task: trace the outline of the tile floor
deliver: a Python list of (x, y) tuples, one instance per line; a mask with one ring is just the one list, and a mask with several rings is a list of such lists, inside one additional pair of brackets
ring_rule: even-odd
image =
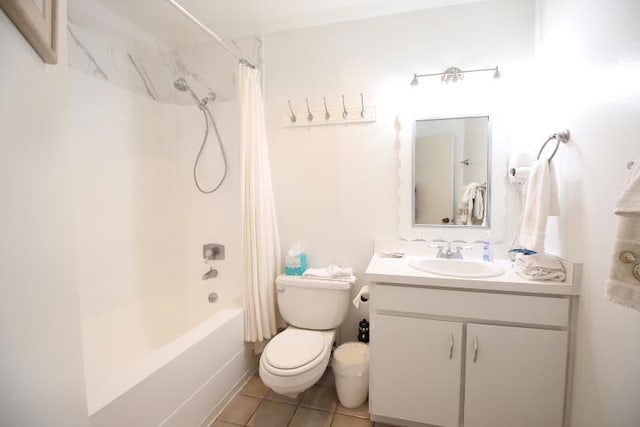
[(296, 399), (292, 399), (274, 392), (264, 385), (257, 372), (231, 401), (210, 427), (235, 427), (239, 426), (260, 427), (373, 427), (392, 427), (386, 424), (374, 423), (369, 420), (368, 403), (354, 409), (348, 409), (339, 404), (336, 393), (333, 373), (329, 367), (319, 382)]

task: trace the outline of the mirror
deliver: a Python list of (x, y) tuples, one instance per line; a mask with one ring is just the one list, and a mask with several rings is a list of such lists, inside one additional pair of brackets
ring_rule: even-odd
[(490, 129), (488, 116), (471, 116), (465, 117), (417, 120), (414, 125), (412, 158), (413, 162), (413, 196), (411, 213), (413, 226), (453, 226), (485, 228), (489, 226), (489, 180)]

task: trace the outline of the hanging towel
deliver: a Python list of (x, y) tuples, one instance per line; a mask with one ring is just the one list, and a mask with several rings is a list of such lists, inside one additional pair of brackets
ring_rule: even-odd
[(468, 184), (464, 187), (458, 210), (458, 216), (457, 223), (465, 225), (481, 224), (484, 216), (484, 187), (476, 181)]
[(606, 284), (605, 297), (610, 301), (630, 307), (640, 311), (640, 161), (636, 161), (632, 170), (631, 175), (616, 205), (615, 213), (620, 216), (618, 226), (617, 239), (615, 244), (611, 269)]
[(640, 159), (635, 161), (628, 181), (621, 195), (616, 204), (615, 214), (621, 216), (640, 215)]
[(546, 230), (547, 216), (555, 216), (559, 215), (557, 188), (554, 169), (550, 162), (547, 159), (535, 161), (532, 166), (526, 194), (522, 220), (519, 233), (519, 244), (528, 249), (538, 252), (544, 252), (544, 243)]
[(544, 254), (536, 254), (530, 255), (516, 254), (514, 269), (518, 274), (528, 280), (543, 280), (558, 281), (562, 282), (566, 279), (566, 275), (564, 267), (558, 258)]

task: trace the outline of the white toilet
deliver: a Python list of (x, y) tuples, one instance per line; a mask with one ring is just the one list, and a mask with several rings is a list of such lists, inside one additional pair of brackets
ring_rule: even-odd
[(335, 329), (345, 320), (348, 310), (350, 298), (350, 283), (346, 282), (311, 279), (294, 276), (278, 276), (276, 280), (278, 305), (281, 315), (290, 326), (271, 340), (266, 346), (261, 356), (259, 372), (263, 382), (275, 392), (291, 397), (295, 397), (309, 388), (321, 378), (328, 364), (335, 336)]

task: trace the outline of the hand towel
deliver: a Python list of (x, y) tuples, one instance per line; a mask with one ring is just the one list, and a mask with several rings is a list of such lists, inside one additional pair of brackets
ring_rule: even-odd
[(475, 197), (473, 201), (473, 218), (477, 221), (473, 221), (477, 223), (482, 223), (484, 218), (485, 208), (484, 197), (486, 189), (482, 186), (478, 186), (476, 190)]
[(640, 215), (640, 159), (635, 161), (628, 181), (619, 199), (618, 199), (614, 213), (621, 216), (632, 215)]
[(528, 249), (538, 252), (544, 252), (544, 244), (546, 229), (547, 217), (557, 215), (559, 211), (558, 206), (557, 189), (554, 170), (549, 161), (545, 159), (535, 161), (532, 166), (525, 199), (523, 215), (519, 235), (519, 244)]
[(558, 258), (549, 255), (541, 254), (528, 255), (518, 254), (515, 258), (515, 264), (514, 269), (519, 275), (528, 280), (549, 281), (564, 281), (566, 278), (564, 267)]
[(618, 225), (617, 238), (614, 248), (613, 258), (609, 276), (606, 282), (605, 299), (640, 311), (640, 162), (636, 161), (628, 181), (616, 205), (614, 213), (620, 216)]

